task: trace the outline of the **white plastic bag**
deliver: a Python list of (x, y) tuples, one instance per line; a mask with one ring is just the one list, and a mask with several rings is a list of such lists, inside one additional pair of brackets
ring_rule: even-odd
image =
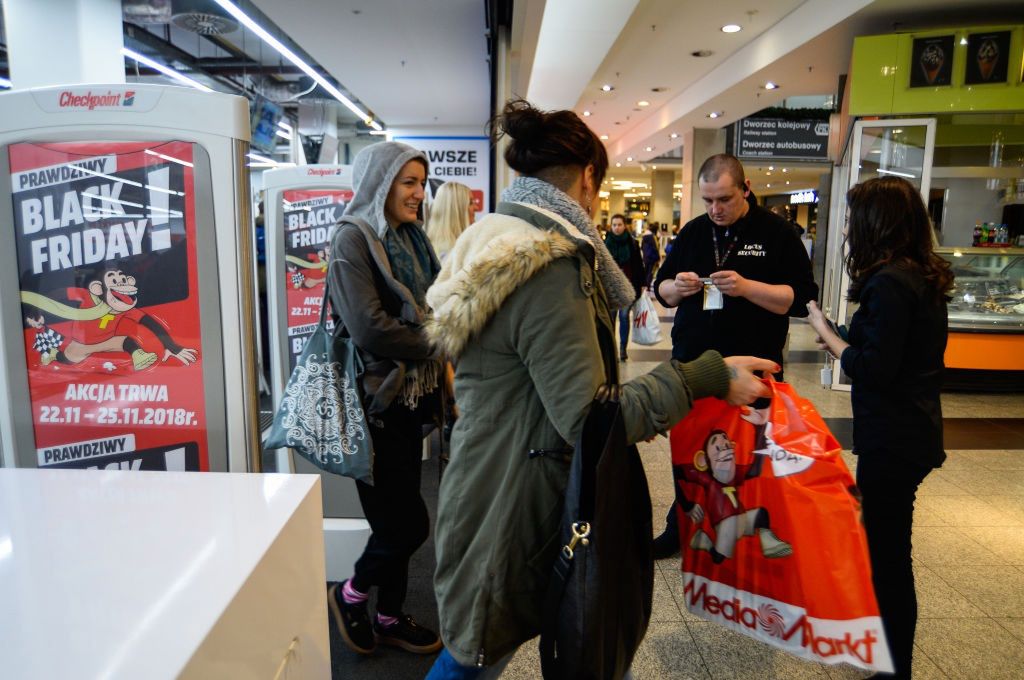
[(644, 291), (633, 306), (633, 342), (642, 345), (653, 345), (661, 342), (661, 332), (658, 314), (648, 295)]

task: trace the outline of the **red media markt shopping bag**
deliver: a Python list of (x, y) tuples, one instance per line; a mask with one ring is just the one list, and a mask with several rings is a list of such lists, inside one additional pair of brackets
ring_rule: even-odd
[(892, 672), (892, 665), (872, 585), (868, 551), (853, 479), (838, 453), (842, 449), (812, 405), (787, 384), (769, 381), (773, 394), (770, 407), (745, 412), (716, 399), (701, 399), (671, 433), (672, 460), (683, 550), (684, 596), (687, 608), (695, 614), (806, 659), (832, 664), (846, 662), (871, 671)]

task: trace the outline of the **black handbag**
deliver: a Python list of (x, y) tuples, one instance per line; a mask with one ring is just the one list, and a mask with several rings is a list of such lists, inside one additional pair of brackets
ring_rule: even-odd
[[(574, 452), (566, 493), (560, 538), (563, 546), (556, 561), (545, 599), (540, 649), (543, 677), (547, 680), (620, 680), (628, 670), (648, 627), (652, 609), (654, 569), (652, 547), (652, 507), (645, 473), (635, 444), (627, 446), (617, 384), (601, 386), (592, 404)], [(598, 335), (607, 351), (609, 343), (602, 327)], [(614, 364), (606, 369), (610, 378), (617, 378)]]

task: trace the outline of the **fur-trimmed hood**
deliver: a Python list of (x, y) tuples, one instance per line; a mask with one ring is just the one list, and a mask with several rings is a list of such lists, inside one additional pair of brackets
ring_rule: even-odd
[(426, 330), (429, 338), (447, 357), (458, 358), (471, 338), (482, 330), (510, 295), (539, 271), (556, 259), (575, 256), (585, 249), (589, 261), (593, 259), (592, 247), (586, 237), (570, 223), (551, 211), (531, 205), (517, 203), (511, 205), (522, 206), (557, 221), (564, 232), (542, 229), (520, 218), (498, 213), (491, 214), (474, 224), (461, 235), (443, 265), (439, 275), (425, 297), (433, 312), (433, 317), (427, 324)]

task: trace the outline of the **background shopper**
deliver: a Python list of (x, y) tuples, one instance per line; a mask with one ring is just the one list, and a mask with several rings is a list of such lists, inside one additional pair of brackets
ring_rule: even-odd
[(430, 212), (426, 226), (426, 232), (440, 261), (443, 262), (459, 235), (474, 222), (476, 211), (470, 188), (458, 182), (445, 182), (438, 190), (430, 207)]
[[(600, 245), (584, 233), (608, 163), (603, 144), (572, 111), (541, 112), (523, 101), (511, 101), (496, 121), (496, 130), (510, 139), (504, 159), (520, 175), (504, 193), (497, 212), (484, 218), (458, 240), (427, 298), (436, 313), (429, 333), (456, 363), (456, 393), (461, 414), (453, 433), (451, 459), (441, 483), (436, 537), (437, 563), (435, 587), (445, 648), (427, 678), (496, 678), (517, 647), (540, 633), (543, 600), (558, 549), (559, 518), (568, 476), (567, 452), (578, 437), (597, 388), (606, 382), (605, 367), (618, 365), (599, 345), (598, 333), (612, 334), (605, 277), (613, 274), (594, 267)], [(744, 404), (767, 391), (749, 369), (774, 370), (773, 362), (746, 357), (723, 358), (709, 351), (690, 363), (664, 362), (650, 372), (623, 385), (620, 402), (629, 443), (663, 432), (686, 413), (694, 397), (715, 396)]]
[[(336, 323), (353, 339), (366, 368), (361, 383), (374, 451), (373, 486), (356, 481), (360, 502), (372, 532), (351, 578), (329, 589), (329, 606), (343, 639), (350, 648), (364, 654), (372, 652), (379, 641), (417, 653), (432, 653), (442, 646), (437, 634), (420, 626), (402, 609), (407, 590), (409, 559), (429, 536), (429, 517), (420, 491), (421, 471), (422, 409), (437, 402), (429, 398), (437, 389), (441, 366), (421, 325), (426, 317), (425, 295), (440, 266), (418, 219), (429, 165), (423, 153), (402, 143), (388, 142), (368, 146), (358, 153), (353, 164), (354, 195), (344, 214), (361, 224), (342, 222), (335, 231), (331, 245), (329, 292)], [(371, 625), (366, 601), (372, 587), (377, 587), (377, 615)]]
[(931, 223), (918, 189), (900, 177), (880, 177), (856, 186), (848, 193), (847, 271), (851, 280), (848, 299), (860, 304), (850, 323), (848, 343), (833, 332), (815, 302), (808, 303), (812, 328), (818, 333), (819, 346), (841, 359), (842, 368), (853, 382), (851, 399), (854, 422), (854, 452), (858, 457), (856, 480), (862, 494), (863, 519), (869, 546), (875, 591), (898, 678), (910, 678), (917, 609), (911, 553), (913, 511), (917, 488), (927, 475), (945, 461), (940, 394), (947, 337), (947, 295), (952, 288), (953, 277), (948, 263), (934, 253)]
[[(639, 247), (633, 234), (628, 230), (625, 217), (621, 214), (616, 214), (611, 217), (609, 230), (605, 236), (605, 244), (615, 263), (633, 286), (634, 300), (642, 294), (644, 272), (642, 259)], [(628, 360), (627, 349), (631, 325), (629, 313), (632, 305), (620, 308), (612, 317), (613, 334), (617, 316), (619, 328), (620, 361)]]

